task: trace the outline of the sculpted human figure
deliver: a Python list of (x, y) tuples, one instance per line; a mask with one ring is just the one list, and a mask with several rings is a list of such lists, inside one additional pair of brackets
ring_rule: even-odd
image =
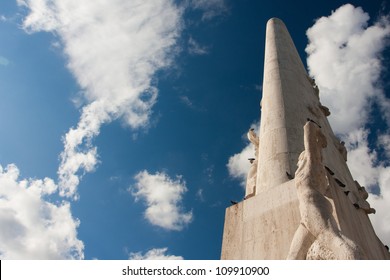
[(259, 138), (254, 131), (254, 129), (252, 128), (248, 130), (247, 136), (250, 142), (254, 145), (255, 149), (255, 156), (256, 160), (258, 158), (259, 146)]
[(359, 208), (363, 209), (367, 214), (375, 214), (376, 212), (377, 211), (373, 208), (371, 208), (371, 207), (367, 200), (368, 196), (368, 192), (366, 191), (365, 187), (361, 186), (360, 185), (356, 180), (355, 183), (357, 187), (359, 195), (359, 197), (356, 203), (357, 203), (358, 207)]
[(347, 161), (347, 150), (345, 146), (345, 142), (343, 141), (342, 140), (339, 144), (338, 149), (344, 160)]
[(247, 136), (251, 143), (254, 145), (255, 149), (255, 158), (250, 158), (251, 167), (250, 168), (247, 176), (246, 187), (246, 194), (245, 199), (246, 199), (255, 195), (256, 189), (257, 169), (258, 158), (259, 142), (259, 138), (254, 131), (254, 129), (253, 128), (248, 131)]
[(293, 238), (287, 258), (288, 259), (305, 259), (308, 251), (313, 242), (317, 240), (320, 244), (332, 251), (336, 259), (359, 259), (363, 258), (357, 245), (351, 240), (342, 234), (338, 228), (335, 220), (332, 214), (333, 211), (332, 206), (325, 196), (325, 194), (329, 186), (325, 169), (322, 163), (322, 149), (326, 147), (327, 142), (318, 125), (313, 122), (308, 121), (304, 127), (304, 144), (305, 150), (300, 154), (298, 162), (298, 168), (295, 174), (295, 184), (299, 201), (299, 206), (301, 217), (301, 222)]
[(315, 81), (316, 80), (312, 78), (308, 76), (307, 76), (308, 79), (313, 88), (315, 93), (317, 97), (318, 99), (319, 97), (319, 89)]

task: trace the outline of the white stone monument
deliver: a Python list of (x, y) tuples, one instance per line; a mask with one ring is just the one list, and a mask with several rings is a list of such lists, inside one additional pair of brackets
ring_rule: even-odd
[(226, 259), (390, 259), (390, 253), (376, 235), (367, 214), (375, 213), (366, 200), (368, 193), (353, 179), (346, 163), (347, 155), (343, 142), (336, 138), (327, 119), (330, 113), (328, 109), (320, 103), (318, 86), (308, 75), (285, 25), (281, 20), (274, 18), (267, 22), (261, 119), (259, 137), (250, 131), (247, 136), (256, 147), (256, 154), (248, 174), (245, 199), (226, 209), (221, 258)]

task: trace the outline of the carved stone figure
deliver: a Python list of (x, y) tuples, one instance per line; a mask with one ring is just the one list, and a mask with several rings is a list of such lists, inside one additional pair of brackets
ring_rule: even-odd
[(357, 187), (359, 193), (359, 197), (357, 203), (358, 207), (362, 209), (368, 214), (375, 214), (376, 212), (376, 210), (370, 206), (370, 205), (366, 200), (368, 197), (368, 193), (365, 188), (366, 187), (360, 186), (360, 185), (356, 180), (355, 183)]
[(254, 145), (255, 149), (255, 158), (253, 158), (249, 159), (251, 164), (247, 177), (246, 186), (246, 194), (245, 199), (247, 199), (255, 195), (256, 191), (257, 170), (259, 146), (259, 138), (254, 131), (254, 129), (253, 128), (248, 131), (247, 136), (250, 142)]
[(330, 116), (331, 113), (330, 112), (329, 108), (321, 104), (320, 103), (320, 108), (324, 115), (326, 116)]
[(252, 128), (248, 131), (247, 136), (250, 142), (254, 145), (255, 149), (255, 156), (256, 160), (258, 158), (259, 146), (259, 138), (254, 131), (254, 129)]
[(314, 90), (314, 92), (318, 99), (319, 99), (319, 89), (317, 85), (316, 84), (313, 88)]
[(313, 87), (316, 85), (315, 81), (316, 80), (310, 77), (311, 76), (306, 76), (308, 80)]
[(314, 92), (318, 99), (319, 99), (319, 90), (318, 86), (315, 81), (315, 79), (314, 79), (309, 76), (307, 76), (307, 78), (312, 86), (314, 90)]
[(345, 146), (345, 142), (343, 141), (341, 141), (338, 146), (338, 149), (344, 160), (347, 161), (347, 150)]
[(299, 206), (301, 217), (301, 222), (293, 238), (287, 258), (288, 259), (306, 259), (307, 254), (309, 249), (315, 241), (330, 250), (334, 255), (336, 259), (360, 259), (364, 258), (358, 246), (338, 229), (336, 222), (332, 214), (333, 210), (332, 205), (325, 196), (329, 186), (325, 168), (322, 162), (322, 149), (326, 147), (327, 142), (318, 125), (309, 121), (304, 125), (304, 146), (305, 150), (300, 154), (298, 161), (298, 168), (295, 174), (295, 184), (299, 201)]

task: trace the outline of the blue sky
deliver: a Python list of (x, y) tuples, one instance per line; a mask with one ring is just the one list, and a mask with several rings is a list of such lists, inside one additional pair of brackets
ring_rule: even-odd
[(152, 1), (9, 0), (0, 2), (0, 258), (33, 259), (69, 258), (100, 259), (156, 258), (220, 259), (225, 207), (230, 206), (230, 200), (241, 200), (244, 194), (243, 183), (248, 166), (247, 159), (254, 152), (244, 137), (247, 129), (259, 123), (266, 22), (270, 17), (279, 17), (285, 22), (301, 56), (320, 88), (322, 103), (331, 109), (330, 121), (336, 133), (345, 140), (349, 153), (348, 163), (355, 178), (372, 192), (370, 203), (379, 211), (371, 218), (378, 234), (384, 243), (390, 243), (389, 214), (390, 190), (389, 83), (388, 66), (389, 4), (385, 1), (284, 1), (224, 0)]

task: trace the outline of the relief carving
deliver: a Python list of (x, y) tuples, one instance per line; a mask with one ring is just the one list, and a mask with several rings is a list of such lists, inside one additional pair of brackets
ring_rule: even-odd
[(308, 76), (307, 77), (314, 90), (314, 92), (318, 99), (319, 99), (319, 90), (318, 86), (315, 81), (316, 80)]
[(329, 108), (325, 106), (324, 107), (321, 103), (320, 105), (320, 108), (323, 113), (326, 117), (330, 115), (331, 114)]
[(338, 149), (344, 160), (345, 161), (347, 161), (347, 150), (345, 146), (345, 142), (344, 141), (340, 141), (342, 142), (339, 142)]
[(368, 193), (365, 188), (366, 187), (360, 186), (360, 185), (356, 180), (355, 183), (357, 187), (359, 195), (359, 196), (356, 203), (358, 207), (356, 207), (362, 209), (368, 214), (375, 214), (376, 212), (376, 210), (370, 206), (370, 205), (366, 200), (368, 197)]

